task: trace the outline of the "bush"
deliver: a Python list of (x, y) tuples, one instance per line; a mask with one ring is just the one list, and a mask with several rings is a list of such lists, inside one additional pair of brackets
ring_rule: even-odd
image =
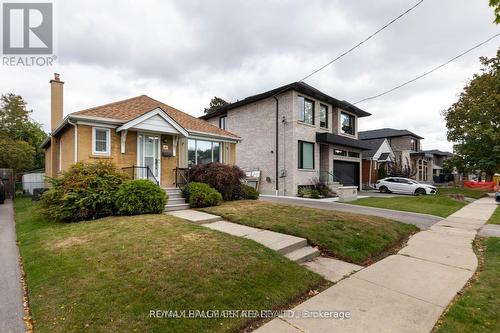
[(164, 190), (154, 183), (148, 180), (130, 180), (121, 184), (116, 194), (116, 199), (117, 215), (128, 215), (155, 214), (162, 213), (168, 198)]
[(191, 181), (204, 183), (208, 184), (220, 193), (225, 201), (236, 200), (244, 198), (245, 194), (244, 185), (242, 182), (246, 177), (244, 172), (239, 168), (240, 167), (217, 163), (212, 163), (208, 164), (196, 165), (191, 168), (189, 177)]
[(216, 190), (205, 183), (190, 182), (186, 187), (184, 192), (191, 208), (198, 208), (219, 205), (222, 201), (222, 195)]
[(246, 185), (244, 187), (245, 195), (245, 199), (248, 199), (255, 200), (259, 198), (259, 192), (254, 188), (250, 186)]
[(116, 193), (119, 186), (128, 178), (125, 174), (117, 170), (111, 162), (100, 162), (88, 163), (80, 162), (73, 165), (58, 178), (47, 178), (51, 184), (51, 188), (42, 195), (40, 205), (42, 213), (57, 221), (63, 221), (70, 222), (93, 219), (114, 214), (116, 210)]

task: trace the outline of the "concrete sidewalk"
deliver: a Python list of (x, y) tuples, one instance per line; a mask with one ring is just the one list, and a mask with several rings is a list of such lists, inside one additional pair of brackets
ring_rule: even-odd
[(21, 283), (21, 274), (19, 264), (19, 254), (16, 242), (15, 226), (14, 221), (12, 200), (6, 200), (4, 204), (0, 206), (0, 333), (16, 333), (25, 332), (23, 301), (22, 302), (23, 293)]
[(398, 221), (403, 223), (415, 225), (421, 229), (425, 229), (429, 228), (436, 223), (442, 220), (443, 218), (431, 215), (392, 210), (388, 209), (362, 206), (335, 202), (326, 202), (313, 199), (306, 200), (299, 198), (272, 196), (260, 196), (259, 200), (280, 203), (296, 205), (313, 208), (317, 208), (336, 211), (367, 215), (378, 216)]
[(437, 223), (428, 230), (415, 234), (401, 251), (357, 272), (321, 293), (292, 309), (296, 314), (311, 311), (349, 311), (352, 316), (348, 319), (318, 319), (299, 317), (274, 319), (255, 331), (260, 333), (299, 332), (305, 333), (328, 332), (430, 332), (447, 306), (475, 272), (478, 263), (472, 248), (472, 242), (478, 231), (493, 213), (496, 207), (492, 198), (484, 198), (471, 203), (447, 218)]

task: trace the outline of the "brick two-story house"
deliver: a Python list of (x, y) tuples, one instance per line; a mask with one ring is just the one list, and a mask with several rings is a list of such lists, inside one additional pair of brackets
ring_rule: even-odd
[(369, 116), (371, 114), (347, 102), (336, 99), (303, 82), (295, 82), (260, 94), (254, 95), (228, 105), (201, 117), (211, 123), (239, 136), (242, 140), (236, 147), (236, 164), (245, 169), (259, 169), (261, 173), (261, 193), (293, 196), (297, 194), (299, 186), (308, 186), (316, 179), (321, 179), (325, 182), (359, 186), (361, 177), (361, 151), (368, 149), (358, 137), (358, 118)]

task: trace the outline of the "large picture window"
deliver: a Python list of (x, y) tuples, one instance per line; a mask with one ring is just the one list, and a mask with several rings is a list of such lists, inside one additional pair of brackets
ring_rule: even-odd
[(327, 128), (328, 128), (328, 106), (323, 104), (321, 104), (320, 107), (320, 127)]
[(314, 125), (314, 101), (305, 98), (299, 95), (298, 100), (298, 120), (305, 123)]
[(220, 142), (216, 142), (200, 140), (188, 139), (188, 165), (199, 164), (205, 164), (213, 162), (220, 162), (220, 155), (221, 151), (220, 146)]
[(301, 169), (314, 169), (314, 143), (302, 141), (298, 141), (298, 168)]
[(347, 134), (354, 135), (355, 133), (355, 117), (349, 114), (342, 112), (341, 113), (341, 129), (342, 133)]

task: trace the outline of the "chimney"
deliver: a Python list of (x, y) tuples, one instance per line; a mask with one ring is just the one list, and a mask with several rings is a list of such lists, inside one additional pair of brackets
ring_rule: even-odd
[(54, 79), (50, 80), (51, 88), (51, 131), (54, 131), (57, 127), (62, 122), (63, 118), (63, 86), (64, 82), (60, 81), (60, 76), (58, 73), (54, 73)]

